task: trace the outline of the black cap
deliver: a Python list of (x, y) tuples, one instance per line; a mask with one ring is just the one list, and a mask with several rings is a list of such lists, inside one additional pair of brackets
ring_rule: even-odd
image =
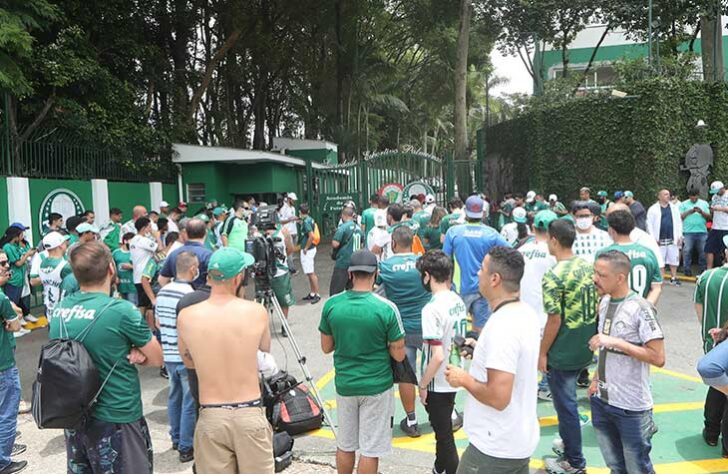
[(353, 272), (361, 271), (362, 272), (373, 273), (377, 270), (378, 264), (376, 256), (370, 250), (360, 250), (353, 253), (349, 265), (348, 271)]

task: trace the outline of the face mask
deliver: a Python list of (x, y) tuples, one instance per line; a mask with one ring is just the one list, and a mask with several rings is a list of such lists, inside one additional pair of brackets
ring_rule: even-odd
[(577, 218), (576, 221), (576, 227), (581, 230), (585, 230), (589, 229), (592, 225), (593, 221), (591, 217), (585, 217), (581, 218)]
[(201, 274), (199, 268), (198, 268), (196, 272), (194, 277), (193, 277), (192, 281), (196, 281), (200, 276)]

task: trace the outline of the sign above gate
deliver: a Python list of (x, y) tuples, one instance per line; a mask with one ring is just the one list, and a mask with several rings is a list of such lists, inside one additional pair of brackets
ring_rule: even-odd
[(398, 183), (389, 183), (382, 185), (378, 192), (379, 195), (388, 198), (390, 203), (398, 203), (402, 201), (403, 191), (404, 187)]
[(428, 184), (422, 181), (415, 181), (406, 185), (403, 190), (402, 194), (404, 200), (409, 200), (412, 196), (419, 197), (421, 194), (423, 198), (430, 194), (435, 195), (433, 188)]

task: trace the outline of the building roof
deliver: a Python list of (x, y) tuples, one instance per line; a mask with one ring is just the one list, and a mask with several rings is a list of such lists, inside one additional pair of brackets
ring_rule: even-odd
[[(205, 163), (222, 162), (242, 164), (252, 164), (262, 162), (268, 162), (279, 163), (284, 165), (306, 167), (306, 161), (302, 159), (289, 156), (284, 154), (259, 150), (242, 149), (223, 147), (214, 147), (174, 143), (172, 146), (174, 153), (172, 161), (179, 164), (192, 163)], [(312, 163), (313, 168), (321, 168), (323, 165), (316, 163)]]
[(334, 143), (326, 141), (307, 139), (300, 139), (281, 137), (274, 137), (272, 148), (274, 150), (284, 150), (288, 149), (293, 150), (319, 150), (324, 149), (336, 152), (338, 151), (338, 145)]

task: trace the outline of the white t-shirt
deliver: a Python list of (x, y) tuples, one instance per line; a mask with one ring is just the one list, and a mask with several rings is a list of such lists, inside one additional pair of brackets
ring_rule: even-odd
[(177, 223), (170, 218), (169, 220), (168, 218), (167, 228), (167, 232), (175, 232), (179, 233), (179, 228)]
[(512, 246), (516, 242), (518, 238), (518, 234), (517, 223), (512, 222), (503, 226), (501, 230), (500, 235)]
[(128, 221), (122, 225), (120, 234), (122, 238), (125, 233), (131, 233), (136, 234), (137, 232), (135, 226), (135, 222), (134, 220), (130, 220)]
[(611, 245), (613, 242), (611, 238), (607, 232), (592, 226), (590, 233), (582, 233), (576, 232), (576, 238), (572, 247), (573, 253), (589, 263), (594, 263), (596, 254), (600, 250), (607, 246)]
[(524, 273), (520, 283), (521, 293), (521, 301), (529, 305), (536, 312), (539, 317), (539, 327), (543, 330), (547, 317), (543, 305), (542, 280), (545, 273), (556, 265), (556, 259), (549, 252), (547, 243), (533, 240), (517, 249), (523, 256), (525, 263)]
[(449, 362), (449, 354), (454, 336), (459, 335), (464, 337), (467, 331), (467, 310), (463, 301), (457, 294), (451, 291), (444, 291), (433, 295), (430, 301), (422, 310), (423, 357), (421, 367), (421, 377), (429, 364), (433, 346), (442, 346), (445, 358), (433, 379), (428, 386), (429, 391), (441, 393), (453, 393), (459, 390), (449, 385), (445, 377), (445, 370)]
[[(281, 208), (279, 212), (279, 218), (281, 221), (288, 220), (295, 217), (295, 209), (289, 203), (284, 203)], [(295, 220), (286, 224), (285, 225), (290, 235), (297, 235), (297, 226)]]
[(660, 268), (665, 268), (665, 263), (664, 258), (658, 244), (655, 240), (650, 234), (643, 230), (637, 227), (636, 226), (630, 234), (630, 240), (648, 248), (654, 253), (657, 259)]
[[(387, 230), (379, 227), (375, 227), (370, 230), (367, 236), (367, 248), (371, 251), (375, 245), (383, 249), (385, 249), (389, 243), (391, 238), (391, 234), (389, 234)], [(379, 254), (377, 257), (379, 261), (383, 260)]]
[(469, 373), (479, 382), (487, 383), (487, 370), (492, 369), (515, 374), (511, 403), (502, 411), (482, 404), (469, 393), (466, 401), (464, 419), (464, 428), (471, 443), (484, 454), (501, 459), (521, 459), (531, 457), (539, 442), (539, 425), (537, 411), (537, 369), (540, 340), (540, 333), (537, 314), (525, 303), (512, 303), (504, 306), (492, 314), (483, 329), (475, 350)]
[(158, 245), (152, 238), (137, 234), (129, 243), (130, 255), (133, 267), (133, 280), (134, 284), (140, 284), (141, 282), (143, 272), (149, 260), (157, 249)]
[[(712, 219), (713, 221), (712, 229), (719, 230), (728, 230), (728, 213), (721, 211), (714, 210)], [(719, 207), (723, 207), (728, 206), (728, 191), (722, 195), (717, 194), (712, 197), (710, 205), (712, 210), (713, 206)]]

